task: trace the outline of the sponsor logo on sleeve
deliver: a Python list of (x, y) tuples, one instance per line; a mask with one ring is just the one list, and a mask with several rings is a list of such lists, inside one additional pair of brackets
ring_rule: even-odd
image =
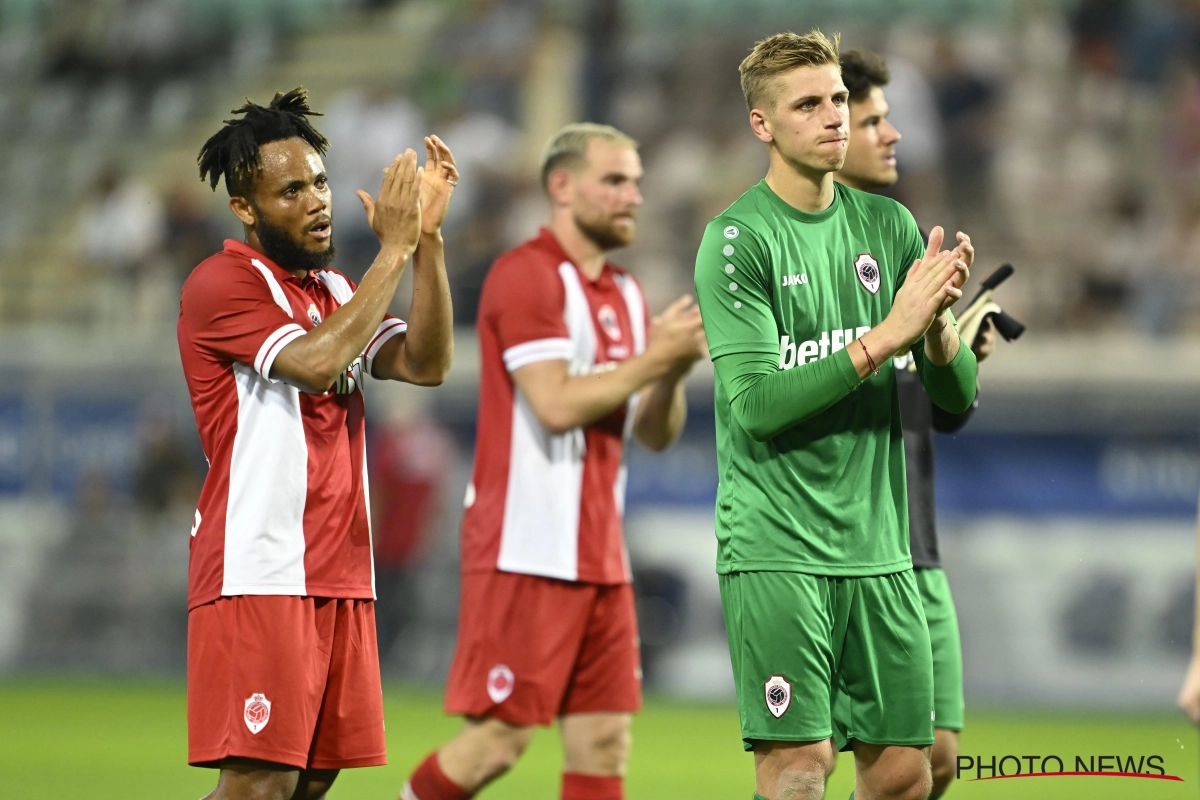
[(261, 693), (254, 693), (250, 698), (246, 699), (244, 709), (244, 719), (245, 723), (252, 734), (257, 734), (268, 724), (271, 711), (271, 702)]
[(773, 675), (765, 684), (765, 698), (768, 709), (775, 718), (779, 718), (787, 711), (791, 701), (791, 685), (783, 676)]
[(731, 225), (724, 228), (723, 235), (728, 239), (733, 239), (737, 238), (740, 232), (736, 226)]

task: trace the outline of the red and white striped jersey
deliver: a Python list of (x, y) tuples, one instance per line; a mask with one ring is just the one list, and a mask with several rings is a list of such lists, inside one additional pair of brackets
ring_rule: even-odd
[(640, 285), (628, 272), (607, 263), (597, 281), (588, 280), (572, 263), (550, 231), (543, 229), (538, 237), (502, 255), (493, 265), (483, 285), (477, 324), (481, 349), (481, 378), (475, 463), (467, 498), (462, 534), (463, 572), (505, 571), (600, 584), (629, 583), (630, 575), (622, 528), (625, 488), (624, 443), (631, 431), (638, 397), (591, 425), (555, 435), (544, 429), (510, 375), (518, 368), (542, 360), (567, 360), (572, 376), (603, 370), (645, 349), (648, 321)]
[(361, 384), (380, 346), (407, 328), (402, 319), (386, 317), (364, 353), (364, 364), (355, 363), (350, 370), (355, 386), (347, 393), (309, 394), (269, 376), (274, 360), (286, 345), (306, 333), (351, 297), (357, 286), (335, 270), (311, 272), (300, 280), (246, 244), (227, 239), (224, 250), (198, 265), (183, 285), (177, 334), (183, 368), (203, 449), (210, 463), (193, 525), (189, 571), (189, 608), (232, 595), (300, 595), (354, 599), (374, 598)]

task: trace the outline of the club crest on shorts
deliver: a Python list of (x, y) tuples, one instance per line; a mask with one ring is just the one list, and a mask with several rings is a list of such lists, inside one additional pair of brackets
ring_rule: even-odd
[(881, 278), (878, 263), (868, 252), (857, 256), (854, 264), (858, 278), (864, 287), (874, 295), (879, 291)]
[(790, 705), (791, 697), (791, 685), (783, 676), (773, 675), (765, 684), (765, 698), (768, 709), (776, 719), (781, 717), (787, 710)]
[(261, 693), (255, 693), (245, 701), (244, 714), (245, 723), (252, 734), (257, 734), (268, 724), (272, 703)]
[(515, 677), (513, 672), (507, 665), (498, 664), (489, 671), (487, 678), (487, 692), (492, 701), (497, 704), (504, 702), (513, 692), (515, 685)]

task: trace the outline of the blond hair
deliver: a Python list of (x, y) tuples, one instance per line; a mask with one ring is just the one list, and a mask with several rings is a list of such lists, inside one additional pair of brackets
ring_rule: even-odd
[(547, 142), (542, 154), (540, 172), (543, 189), (547, 188), (550, 174), (559, 169), (576, 169), (586, 161), (586, 152), (588, 144), (595, 137), (620, 146), (636, 149), (638, 145), (634, 139), (612, 126), (588, 122), (568, 124), (561, 129)]
[(749, 110), (758, 109), (772, 110), (777, 99), (770, 83), (774, 77), (799, 67), (833, 65), (840, 67), (840, 34), (835, 34), (831, 41), (818, 29), (814, 29), (802, 36), (792, 32), (785, 32), (772, 35), (757, 42), (748, 56), (740, 63), (739, 70), (742, 90)]

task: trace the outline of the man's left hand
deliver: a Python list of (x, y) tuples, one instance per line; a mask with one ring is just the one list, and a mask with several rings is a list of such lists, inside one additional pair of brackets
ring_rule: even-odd
[(422, 214), (422, 235), (434, 235), (438, 233), (447, 213), (451, 196), (460, 177), (451, 151), (439, 137), (432, 135), (424, 138), (428, 156), (420, 189), (420, 198)]

